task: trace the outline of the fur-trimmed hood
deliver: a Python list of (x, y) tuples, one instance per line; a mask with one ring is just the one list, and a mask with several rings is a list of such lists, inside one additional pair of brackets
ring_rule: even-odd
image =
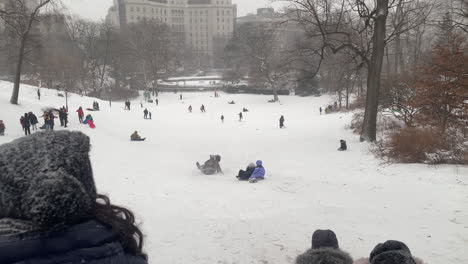
[[(357, 260), (353, 263), (356, 264), (370, 264), (370, 262), (368, 258), (361, 258)], [(425, 262), (420, 259), (416, 258), (412, 258), (414, 259), (416, 264), (426, 264)]]
[(353, 264), (353, 261), (350, 255), (347, 253), (338, 249), (328, 248), (322, 248), (318, 249), (311, 249), (296, 258), (296, 264)]

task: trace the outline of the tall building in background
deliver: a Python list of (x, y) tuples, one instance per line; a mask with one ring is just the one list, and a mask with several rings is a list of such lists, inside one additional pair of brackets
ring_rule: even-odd
[(173, 33), (179, 35), (176, 39), (177, 44), (183, 44), (193, 52), (191, 53), (200, 60), (200, 64), (209, 64), (213, 67), (213, 56), (222, 51), (232, 36), (235, 24), (235, 20), (237, 15), (237, 6), (232, 4), (232, 0), (114, 0), (114, 5), (109, 11), (108, 18), (112, 23), (121, 28), (126, 28), (129, 24), (138, 22), (144, 19), (151, 20), (155, 20), (168, 25)]

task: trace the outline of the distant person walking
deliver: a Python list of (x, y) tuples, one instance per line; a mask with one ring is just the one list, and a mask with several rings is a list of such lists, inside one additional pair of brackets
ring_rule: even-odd
[(157, 107), (159, 104), (159, 100), (157, 99), (155, 101)]
[(149, 112), (149, 119), (152, 120), (152, 114), (153, 113)]
[(279, 122), (280, 123), (280, 127), (281, 129), (285, 127), (284, 124), (285, 120), (284, 116), (281, 116)]
[(319, 109), (320, 113), (321, 116), (323, 111), (322, 107), (321, 106)]
[(38, 100), (42, 99), (41, 98), (41, 95), (40, 88), (38, 88), (37, 91)]
[(144, 119), (148, 119), (148, 113), (149, 113), (147, 109), (146, 109), (142, 112), (144, 112)]
[(204, 113), (206, 112), (206, 109), (204, 105), (202, 104), (200, 108), (201, 112)]
[(191, 114), (193, 110), (193, 109), (191, 105), (190, 105), (188, 109)]
[(180, 100), (183, 100), (183, 96), (184, 95), (180, 94)]
[(221, 119), (222, 123), (224, 123), (224, 119), (225, 119), (223, 114), (222, 116), (221, 114)]
[(83, 123), (84, 113), (84, 112), (81, 106), (80, 106), (78, 110), (76, 112), (78, 113), (79, 123), (81, 124)]
[(131, 110), (131, 102), (128, 100), (125, 101), (125, 106), (124, 110)]
[(243, 114), (241, 111), (239, 114), (239, 122), (242, 122), (243, 118)]

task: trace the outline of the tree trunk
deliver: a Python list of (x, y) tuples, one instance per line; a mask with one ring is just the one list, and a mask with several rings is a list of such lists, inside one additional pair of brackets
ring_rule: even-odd
[(388, 13), (388, 4), (389, 0), (377, 0), (377, 14), (376, 12), (373, 40), (373, 47), (372, 54), (368, 70), (366, 105), (365, 114), (361, 136), (361, 141), (365, 141), (372, 142), (376, 141), (377, 131), (377, 120), (379, 101), (380, 86), (382, 67), (385, 50), (386, 24)]
[(11, 104), (18, 104), (19, 92), (21, 79), (22, 69), (24, 57), (24, 52), (27, 39), (27, 35), (23, 35), (20, 42), (20, 47), (18, 57), (17, 66), (15, 76), (13, 92), (10, 101)]

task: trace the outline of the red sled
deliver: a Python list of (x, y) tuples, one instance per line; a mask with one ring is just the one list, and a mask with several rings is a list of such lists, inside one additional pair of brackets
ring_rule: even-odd
[(88, 122), (87, 122), (89, 126), (91, 129), (95, 129), (96, 127), (94, 124), (94, 122), (89, 120)]

